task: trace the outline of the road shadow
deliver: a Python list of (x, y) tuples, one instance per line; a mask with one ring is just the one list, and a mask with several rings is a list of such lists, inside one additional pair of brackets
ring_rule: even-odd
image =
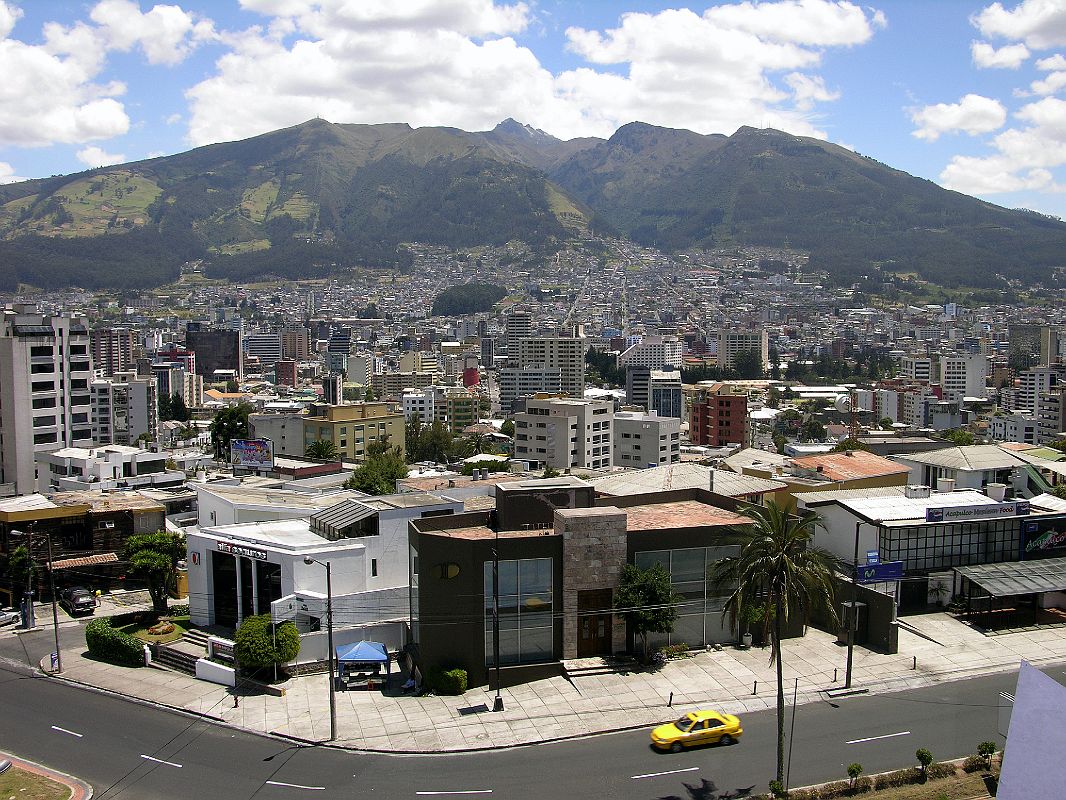
[(703, 779), (697, 784), (685, 784), (686, 793), (684, 797), (677, 795), (662, 796), (656, 800), (734, 800), (751, 797), (755, 787), (754, 785), (745, 788), (719, 789), (713, 781), (708, 779)]

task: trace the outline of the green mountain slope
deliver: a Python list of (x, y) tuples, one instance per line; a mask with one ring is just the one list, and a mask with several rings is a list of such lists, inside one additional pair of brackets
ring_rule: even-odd
[(543, 253), (586, 228), (615, 232), (667, 249), (738, 244), (792, 245), (812, 252), (812, 264), (845, 281), (878, 268), (914, 272), (941, 284), (996, 285), (1006, 276), (1036, 282), (1066, 263), (1066, 224), (1040, 215), (1004, 209), (936, 186), (834, 145), (770, 130), (742, 128), (729, 137), (630, 123), (608, 139), (561, 140), (509, 119), (489, 131), (469, 133), (453, 128), (412, 128), (405, 124), (334, 124), (317, 119), (246, 140), (212, 145), (177, 155), (0, 187), (0, 290), (26, 283), (42, 286), (152, 286), (174, 278), (184, 260), (205, 259), (207, 274), (241, 281), (267, 276), (314, 277), (352, 266), (403, 267), (411, 258), (399, 244), (414, 241), (459, 247), (521, 239)]

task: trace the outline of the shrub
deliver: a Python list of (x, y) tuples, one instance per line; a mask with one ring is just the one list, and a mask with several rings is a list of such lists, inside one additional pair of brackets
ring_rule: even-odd
[(168, 615), (173, 617), (176, 616), (188, 616), (190, 612), (190, 607), (187, 603), (185, 604), (173, 605), (169, 606)]
[(776, 798), (787, 798), (787, 793), (782, 783), (776, 780), (771, 780), (769, 783), (769, 788), (771, 797)]
[(919, 782), (922, 776), (922, 771), (912, 768), (908, 768), (879, 775), (874, 779), (874, 789), (879, 790), (890, 788), (895, 788)]
[(869, 792), (873, 790), (874, 784), (873, 779), (868, 776), (861, 776), (855, 780), (852, 790), (852, 794), (859, 794)]
[(927, 774), (930, 779), (940, 779), (954, 776), (956, 773), (956, 765), (949, 763), (941, 762), (933, 764), (927, 768)]
[(933, 756), (929, 750), (925, 748), (920, 748), (915, 751), (915, 756), (919, 763), (923, 772), (926, 771), (933, 760)]
[(965, 773), (971, 773), (983, 770), (987, 768), (987, 764), (986, 759), (979, 755), (970, 755), (964, 761), (962, 767)]
[(112, 627), (110, 618), (98, 618), (87, 624), (85, 632), (86, 642), (90, 655), (102, 661), (122, 666), (137, 667), (144, 666), (144, 646), (141, 641)]
[(827, 798), (825, 799), (844, 797), (850, 794), (852, 785), (850, 780), (846, 781), (841, 780), (829, 783), (822, 786), (819, 792), (819, 798)]
[(856, 778), (857, 778), (863, 773), (863, 768), (861, 764), (854, 762), (847, 767), (847, 773), (853, 785)]
[(468, 676), (465, 669), (457, 668), (446, 670), (439, 667), (434, 667), (429, 672), (426, 679), (430, 688), (438, 695), (462, 695), (468, 689)]
[(689, 657), (688, 646), (686, 643), (680, 643), (661, 647), (658, 652), (662, 653), (667, 659), (676, 659)]
[(977, 754), (983, 758), (988, 768), (990, 768), (992, 759), (996, 751), (996, 744), (991, 741), (982, 741), (977, 748)]
[(274, 627), (269, 614), (246, 617), (234, 635), (234, 655), (238, 664), (244, 669), (255, 670), (292, 660), (298, 655), (300, 647), (299, 633), (292, 622), (285, 622)]

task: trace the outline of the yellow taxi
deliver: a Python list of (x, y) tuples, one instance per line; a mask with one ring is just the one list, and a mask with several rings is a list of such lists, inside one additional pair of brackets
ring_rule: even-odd
[(725, 745), (730, 745), (738, 741), (743, 732), (739, 718), (733, 715), (710, 710), (689, 712), (674, 722), (665, 724), (655, 728), (651, 733), (652, 745), (658, 749), (680, 752), (683, 748), (715, 743)]

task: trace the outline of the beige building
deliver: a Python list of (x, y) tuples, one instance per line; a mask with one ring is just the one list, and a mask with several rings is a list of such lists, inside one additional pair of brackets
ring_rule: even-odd
[(613, 413), (611, 401), (583, 400), (555, 397), (536, 397), (527, 402), (526, 411), (515, 415), (515, 458), (527, 461), (534, 470), (550, 466), (560, 471), (574, 468), (597, 469), (611, 467), (613, 455), (612, 441)]
[(585, 386), (585, 357), (586, 341), (580, 338), (554, 337), (546, 337), (520, 340), (518, 344), (518, 361), (521, 368), (543, 369), (547, 370), (559, 369), (561, 378), (561, 391), (574, 398), (583, 398)]
[(402, 413), (390, 413), (388, 404), (371, 402), (340, 405), (312, 405), (309, 415), (303, 419), (304, 435), (304, 447), (317, 439), (334, 443), (339, 458), (360, 461), (364, 459), (369, 445), (387, 439), (389, 445), (399, 447), (402, 453), (405, 446), (405, 421)]
[(717, 366), (722, 369), (731, 369), (734, 365), (734, 361), (737, 354), (744, 351), (754, 350), (759, 353), (763, 369), (768, 365), (768, 338), (766, 330), (754, 331), (745, 331), (724, 329), (717, 332)]

